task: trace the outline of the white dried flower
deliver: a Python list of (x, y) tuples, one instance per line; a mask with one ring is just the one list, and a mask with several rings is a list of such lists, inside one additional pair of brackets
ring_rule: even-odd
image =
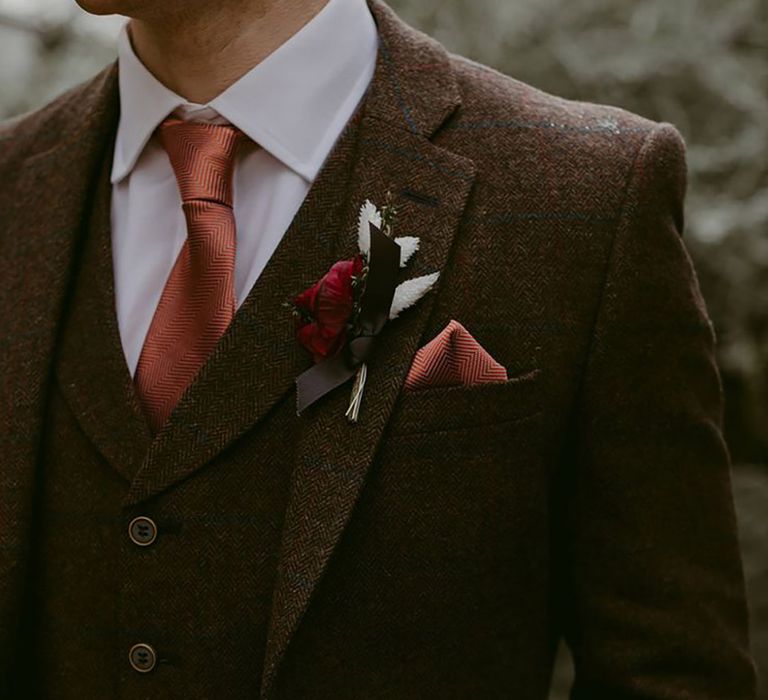
[(396, 318), (403, 311), (413, 305), (427, 293), (432, 288), (439, 278), (439, 271), (431, 274), (414, 278), (406, 281), (397, 286), (390, 309), (389, 320)]
[(419, 248), (419, 238), (410, 236), (398, 237), (393, 240), (399, 245), (401, 250), (400, 257), (400, 267), (404, 268), (409, 260)]
[(361, 254), (368, 257), (370, 252), (370, 229), (369, 224), (372, 223), (380, 229), (382, 225), (382, 219), (381, 214), (374, 204), (367, 200), (361, 208), (359, 216), (358, 233), (358, 246)]

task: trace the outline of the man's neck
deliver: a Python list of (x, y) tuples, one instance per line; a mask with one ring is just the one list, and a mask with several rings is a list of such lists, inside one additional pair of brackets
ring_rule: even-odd
[(203, 12), (184, 12), (173, 18), (132, 19), (129, 28), (134, 51), (147, 68), (163, 84), (190, 102), (204, 104), (209, 102), (273, 52), (303, 27), (327, 4), (328, 0), (263, 0), (248, 3), (213, 0)]

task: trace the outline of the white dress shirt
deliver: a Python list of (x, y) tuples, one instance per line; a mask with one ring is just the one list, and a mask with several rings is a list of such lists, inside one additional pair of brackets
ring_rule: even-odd
[(165, 152), (152, 132), (171, 112), (185, 119), (234, 124), (261, 148), (250, 144), (238, 152), (234, 175), (234, 208), (237, 230), (235, 289), (238, 307), (243, 302), (287, 230), (320, 169), (369, 86), (374, 71), (378, 46), (378, 32), (365, 0), (330, 0), (320, 13), (277, 50), (207, 105), (190, 104), (160, 83), (139, 60), (134, 52), (125, 26), (120, 34), (118, 55), (121, 110), (113, 161), (111, 220), (117, 320), (128, 368), (133, 377), (145, 338), (165, 284), (186, 237), (186, 225), (175, 175)]

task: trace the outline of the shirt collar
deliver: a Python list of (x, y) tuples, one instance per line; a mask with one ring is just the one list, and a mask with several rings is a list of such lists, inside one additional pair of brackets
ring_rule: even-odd
[(240, 129), (251, 139), (309, 182), (314, 180), (334, 144), (365, 92), (373, 75), (378, 47), (378, 36), (374, 20), (364, 0), (329, 0), (326, 6), (296, 34), (207, 105), (192, 105), (160, 83), (141, 62), (133, 51), (126, 26), (121, 31), (118, 48), (121, 111), (111, 178), (113, 183), (119, 182), (131, 172), (155, 129), (172, 112), (180, 108), (188, 114), (206, 107), (204, 114), (216, 113)]

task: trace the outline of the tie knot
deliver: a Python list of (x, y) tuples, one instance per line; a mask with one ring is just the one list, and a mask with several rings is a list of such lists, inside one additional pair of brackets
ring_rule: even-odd
[(244, 137), (243, 133), (233, 126), (184, 121), (176, 118), (168, 118), (159, 126), (159, 136), (162, 144), (168, 155), (177, 179), (182, 201), (186, 203), (195, 200), (206, 200), (218, 202), (229, 207), (233, 207), (232, 184), (235, 154), (240, 143)]

